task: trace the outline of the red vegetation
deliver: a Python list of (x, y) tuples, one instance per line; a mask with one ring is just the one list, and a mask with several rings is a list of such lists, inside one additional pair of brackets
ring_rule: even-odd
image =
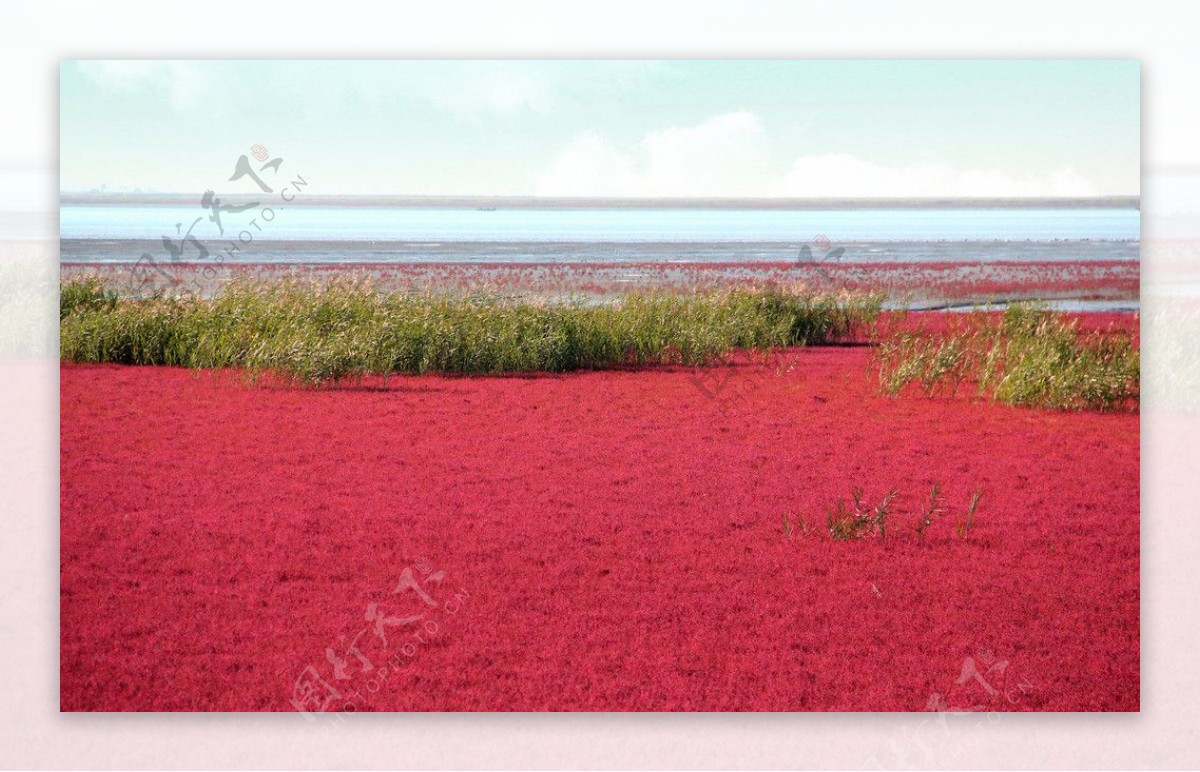
[[(637, 288), (707, 289), (748, 284), (800, 282), (819, 288), (862, 290), (886, 290), (892, 299), (916, 305), (997, 301), (1008, 299), (1049, 299), (1135, 301), (1139, 298), (1139, 261), (1121, 261), (908, 263), (612, 263), (608, 264), (532, 263), (251, 264), (232, 264), (216, 267), (195, 263), (170, 264), (171, 273), (181, 287), (208, 294), (236, 275), (272, 279), (287, 275), (321, 279), (348, 274), (368, 274), (385, 287), (406, 290), (480, 290), (516, 294), (560, 294), (611, 295)], [(129, 264), (74, 263), (62, 265), (63, 277), (81, 273), (98, 273), (118, 285), (129, 286), (134, 278)]]
[[(1139, 420), (1131, 414), (1073, 414), (1010, 408), (964, 399), (886, 398), (875, 393), (865, 347), (803, 349), (769, 365), (742, 362), (705, 373), (668, 369), (502, 378), (400, 377), (362, 387), (318, 390), (247, 384), (234, 374), (196, 374), (178, 369), (64, 365), (61, 370), (61, 705), (64, 710), (288, 710), (314, 672), (341, 695), (320, 705), (346, 710), (1137, 710), (1139, 705)], [(821, 534), (825, 508), (857, 486), (873, 501), (893, 487), (901, 491), (886, 539), (834, 541)], [(919, 504), (937, 480), (951, 510), (916, 538)], [(985, 490), (973, 531), (959, 539), (954, 524), (977, 487)], [(781, 514), (804, 515), (817, 532), (784, 536)], [(325, 649), (346, 662), (338, 680)], [(355, 637), (363, 659), (345, 653)]]

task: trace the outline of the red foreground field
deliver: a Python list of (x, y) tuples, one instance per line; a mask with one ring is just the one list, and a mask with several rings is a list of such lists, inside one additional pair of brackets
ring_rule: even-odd
[[(246, 383), (239, 374), (197, 374), (179, 369), (62, 365), (61, 705), (64, 710), (295, 710), (293, 701), (313, 711), (460, 710), (1137, 710), (1139, 706), (1139, 415), (1058, 413), (960, 399), (889, 398), (876, 394), (866, 347), (800, 349), (767, 364), (743, 362), (703, 373), (668, 368), (530, 377), (399, 377), (358, 387), (318, 390)], [(872, 502), (893, 487), (901, 493), (885, 540), (833, 541), (821, 534), (826, 508), (858, 485)], [(940, 481), (950, 509), (919, 540), (914, 531), (921, 500)], [(985, 489), (973, 531), (959, 539), (955, 525), (974, 489)], [(816, 530), (785, 536), (782, 514), (803, 515)]]

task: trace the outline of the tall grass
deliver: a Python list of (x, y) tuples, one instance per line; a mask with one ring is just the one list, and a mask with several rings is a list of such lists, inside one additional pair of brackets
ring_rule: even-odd
[(85, 276), (60, 284), (60, 320), (78, 311), (110, 310), (116, 306), (119, 296), (115, 291), (109, 290), (96, 276)]
[[(781, 520), (784, 536), (789, 540), (814, 534), (827, 537), (833, 541), (845, 541), (871, 539), (887, 540), (890, 524), (899, 516), (911, 514), (916, 515), (912, 530), (919, 542), (924, 543), (929, 529), (950, 512), (940, 483), (934, 483), (916, 510), (907, 511), (896, 504), (901, 494), (898, 489), (891, 489), (873, 505), (867, 502), (862, 488), (854, 488), (849, 502), (839, 497), (834, 504), (825, 506), (825, 529), (816, 529), (803, 514), (781, 513)], [(961, 540), (968, 540), (976, 524), (976, 517), (983, 494), (983, 489), (976, 489), (972, 494), (963, 516), (956, 520), (955, 537)], [(899, 531), (902, 538), (907, 531)]]
[(1014, 304), (997, 320), (981, 312), (969, 315), (946, 333), (931, 333), (921, 330), (898, 333), (885, 338), (876, 350), (882, 389), (893, 396), (914, 383), (930, 396), (956, 393), (964, 382), (973, 386), (978, 393), (1007, 404), (1065, 409), (1135, 409), (1139, 400), (1140, 355), (1129, 333), (1114, 331), (1079, 332), (1077, 323), (1035, 304)]
[(983, 490), (980, 489), (973, 492), (964, 517), (957, 522), (956, 527), (956, 533), (958, 537), (964, 539), (968, 537), (973, 529), (975, 524), (975, 517), (978, 507), (983, 495)]
[(704, 365), (732, 350), (832, 343), (858, 334), (877, 318), (883, 297), (876, 294), (817, 293), (773, 288), (728, 290), (684, 295), (663, 293), (632, 294), (608, 305), (502, 299), (488, 296), (413, 295), (381, 292), (364, 280), (349, 279), (323, 283), (290, 280), (266, 282), (245, 279), (231, 283), (214, 299), (159, 297), (147, 300), (116, 300), (92, 279), (62, 284), (61, 356), (64, 361), (175, 365), (200, 368), (235, 367), (283, 374), (314, 385), (369, 374), (553, 372), (655, 364)]
[(920, 539), (924, 539), (926, 531), (944, 512), (942, 504), (942, 491), (940, 483), (934, 483), (930, 490), (927, 501), (923, 508), (919, 519), (915, 527), (915, 531)]
[(826, 508), (826, 523), (830, 538), (838, 541), (863, 538), (876, 534), (882, 539), (886, 538), (888, 516), (891, 512), (892, 503), (898, 494), (896, 490), (889, 491), (873, 508), (864, 501), (862, 488), (855, 488), (852, 492), (852, 502), (848, 507), (844, 500), (839, 498), (834, 506)]

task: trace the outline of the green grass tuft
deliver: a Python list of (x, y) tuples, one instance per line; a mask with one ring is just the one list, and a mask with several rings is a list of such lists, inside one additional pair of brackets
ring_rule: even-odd
[[(933, 483), (919, 510), (908, 511), (897, 509), (895, 503), (900, 495), (898, 489), (890, 489), (874, 506), (868, 502), (861, 488), (856, 487), (852, 491), (849, 503), (841, 498), (825, 508), (825, 535), (832, 541), (851, 541), (877, 537), (881, 541), (887, 540), (892, 515), (916, 513), (917, 519), (911, 532), (923, 543), (930, 528), (947, 514), (943, 489), (939, 483)], [(984, 491), (976, 490), (969, 501), (964, 516), (957, 521), (955, 533), (961, 539), (967, 539), (975, 525), (975, 517)], [(792, 541), (797, 533), (806, 537), (814, 531), (802, 515), (796, 515), (794, 524), (791, 516), (785, 513), (781, 516), (785, 538)], [(900, 530), (901, 537), (910, 531)]]
[(892, 502), (898, 494), (896, 490), (889, 491), (879, 503), (872, 507), (866, 502), (861, 488), (853, 488), (851, 502), (848, 506), (843, 499), (838, 499), (835, 505), (826, 509), (827, 530), (832, 540), (848, 540), (865, 538), (876, 534), (882, 539), (886, 539), (887, 527), (887, 518), (891, 510)]
[(186, 366), (197, 368), (240, 367), (255, 373), (278, 373), (304, 383), (321, 384), (373, 375), (438, 372), (471, 374), (566, 371), (663, 364), (707, 365), (734, 349), (768, 350), (776, 347), (833, 343), (859, 334), (877, 318), (883, 300), (879, 294), (821, 293), (764, 288), (689, 294), (635, 293), (607, 305), (524, 301), (482, 296), (413, 295), (378, 291), (365, 280), (347, 279), (324, 284), (291, 280), (270, 283), (250, 280), (232, 281), (216, 299), (160, 296), (144, 300), (118, 300), (91, 279), (62, 283), (61, 357), (64, 361)]
[(77, 312), (113, 310), (118, 302), (118, 296), (116, 292), (106, 288), (99, 278), (94, 276), (83, 276), (60, 285), (60, 321)]
[(942, 514), (943, 510), (941, 504), (941, 485), (935, 482), (931, 488), (927, 502), (915, 529), (919, 538), (924, 539), (925, 533), (929, 526)]
[(1136, 409), (1139, 401), (1140, 355), (1129, 333), (1112, 331), (1081, 333), (1075, 323), (1036, 304), (1013, 304), (998, 321), (982, 313), (971, 314), (947, 333), (935, 334), (920, 330), (886, 336), (877, 349), (881, 390), (894, 396), (911, 384), (918, 384), (927, 396), (957, 393), (961, 383), (974, 382), (978, 393), (1006, 404), (1070, 410), (1088, 409), (1099, 410)]
[(959, 538), (964, 539), (968, 537), (975, 524), (975, 516), (978, 506), (983, 494), (983, 490), (977, 490), (973, 492), (965, 517), (959, 521), (956, 527), (956, 533)]

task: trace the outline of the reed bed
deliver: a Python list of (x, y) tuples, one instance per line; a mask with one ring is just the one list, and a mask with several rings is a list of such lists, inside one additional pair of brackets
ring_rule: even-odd
[(119, 299), (94, 277), (82, 277), (61, 284), (61, 357), (64, 361), (211, 368), (232, 367), (281, 374), (306, 383), (320, 384), (369, 375), (434, 372), (472, 374), (566, 371), (666, 364), (707, 365), (733, 350), (836, 343), (864, 333), (879, 315), (883, 295), (867, 293), (826, 293), (775, 287), (684, 294), (634, 293), (608, 304), (521, 300), (485, 295), (404, 294), (380, 291), (362, 278), (324, 282), (235, 280), (213, 299), (161, 296), (145, 300)]
[(930, 396), (956, 393), (963, 384), (974, 387), (977, 393), (1008, 405), (1041, 407), (1065, 410), (1137, 410), (1139, 403), (1140, 354), (1130, 334), (1119, 330), (1080, 332), (1077, 322), (1037, 304), (1012, 304), (1000, 317), (979, 312), (969, 314), (947, 332), (907, 331), (884, 337), (877, 350), (881, 388), (892, 396), (911, 386)]

